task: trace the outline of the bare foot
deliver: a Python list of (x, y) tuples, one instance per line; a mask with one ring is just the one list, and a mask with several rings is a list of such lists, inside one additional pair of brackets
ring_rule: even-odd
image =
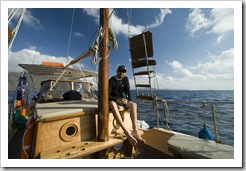
[(126, 133), (126, 135), (128, 139), (128, 140), (132, 146), (136, 146), (137, 142), (138, 141), (134, 138), (135, 137), (130, 134), (131, 133)]
[(135, 139), (139, 142), (145, 143), (145, 140), (141, 138), (141, 137), (137, 131), (134, 131), (130, 134), (135, 138), (137, 138)]

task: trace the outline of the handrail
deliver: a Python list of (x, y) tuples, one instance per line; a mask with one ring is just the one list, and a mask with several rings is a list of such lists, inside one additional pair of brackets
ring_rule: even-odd
[[(217, 143), (221, 143), (218, 138), (217, 123), (216, 124), (215, 108), (215, 104), (217, 105), (230, 104), (234, 104), (234, 100), (233, 102), (219, 101), (221, 102), (215, 101), (208, 102), (204, 101), (200, 102), (188, 101), (187, 102), (181, 101), (174, 101), (160, 100), (159, 98), (159, 101), (156, 100), (154, 104), (155, 105), (159, 104), (157, 102), (161, 102), (163, 103), (164, 113), (166, 124), (166, 129), (170, 130), (169, 126), (168, 125), (168, 121), (169, 109), (168, 104), (201, 104), (203, 108), (208, 107), (207, 105), (209, 105), (211, 106), (211, 110), (213, 119), (214, 130), (215, 138), (215, 142)], [(157, 123), (157, 127), (159, 127), (159, 123)], [(156, 114), (158, 115), (158, 111)], [(157, 108), (157, 106), (154, 107)], [(156, 121), (159, 122), (159, 120)], [(158, 117), (159, 119), (159, 116)]]
[[(192, 101), (194, 102), (190, 101), (185, 102), (181, 101), (167, 101), (167, 103), (174, 104), (203, 104), (203, 102), (196, 102)], [(215, 102), (216, 101), (211, 102), (207, 102), (205, 101), (206, 104), (234, 104), (234, 102), (222, 102), (224, 101), (218, 102), (217, 101)]]

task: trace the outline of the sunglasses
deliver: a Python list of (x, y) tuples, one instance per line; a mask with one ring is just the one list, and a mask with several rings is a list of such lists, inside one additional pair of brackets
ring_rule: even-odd
[(124, 69), (121, 69), (117, 71), (121, 72), (126, 73), (126, 70)]

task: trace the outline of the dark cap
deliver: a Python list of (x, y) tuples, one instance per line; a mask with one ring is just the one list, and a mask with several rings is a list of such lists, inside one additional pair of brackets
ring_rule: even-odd
[(118, 70), (126, 70), (126, 67), (124, 65), (120, 65), (118, 68)]

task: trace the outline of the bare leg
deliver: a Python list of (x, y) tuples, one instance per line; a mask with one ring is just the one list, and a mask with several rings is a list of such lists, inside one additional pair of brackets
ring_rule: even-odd
[(110, 107), (113, 113), (114, 117), (119, 125), (120, 125), (128, 139), (132, 146), (135, 146), (137, 144), (137, 140), (134, 137), (126, 128), (122, 120), (119, 112), (118, 107), (116, 103), (117, 102), (111, 101), (109, 102), (110, 106)]
[(133, 102), (130, 101), (128, 102), (126, 107), (130, 109), (130, 115), (132, 123), (133, 130), (132, 135), (133, 137), (137, 139), (137, 141), (141, 142), (145, 142), (141, 137), (139, 134), (137, 126), (137, 104)]

